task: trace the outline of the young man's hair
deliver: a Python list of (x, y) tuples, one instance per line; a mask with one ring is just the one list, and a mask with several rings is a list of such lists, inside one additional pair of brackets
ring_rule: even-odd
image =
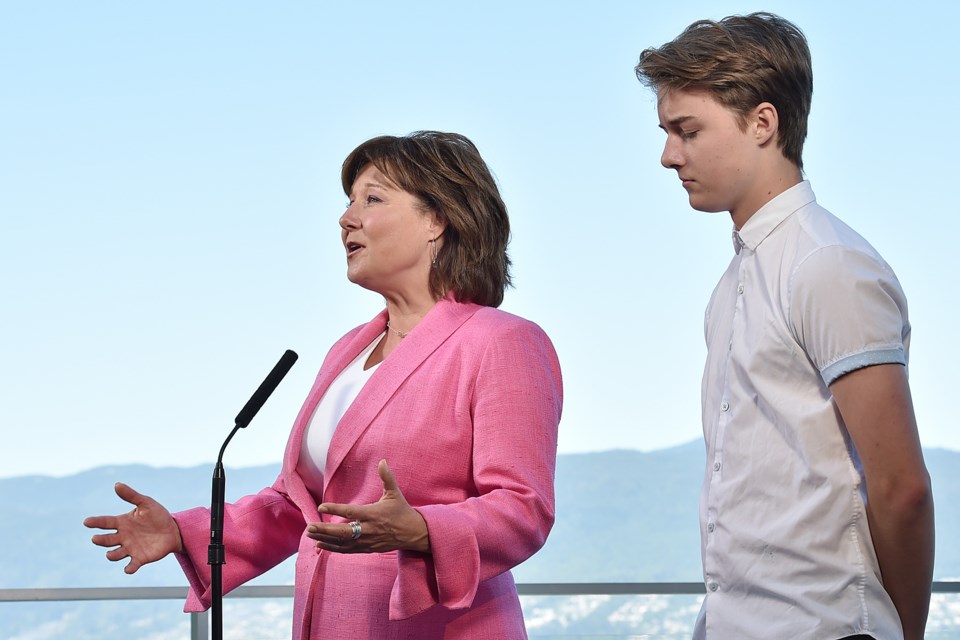
[(660, 95), (671, 90), (706, 91), (737, 115), (742, 127), (746, 127), (746, 115), (760, 104), (769, 101), (775, 108), (779, 117), (778, 146), (786, 157), (802, 169), (802, 151), (813, 92), (811, 56), (805, 36), (796, 25), (774, 14), (761, 12), (742, 16), (729, 16), (719, 21), (701, 20), (690, 25), (674, 40), (659, 47), (644, 50), (635, 69), (638, 79)]

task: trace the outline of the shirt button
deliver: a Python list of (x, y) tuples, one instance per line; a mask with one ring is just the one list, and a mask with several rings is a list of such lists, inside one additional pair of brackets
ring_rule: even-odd
[(715, 528), (715, 523), (711, 522), (710, 521), (707, 528), (710, 533), (714, 532)]
[(739, 285), (738, 283), (737, 290), (738, 294), (742, 294), (744, 291), (744, 286), (741, 282)]
[(721, 411), (725, 412), (728, 411), (729, 407), (729, 403), (727, 401), (723, 401), (720, 406)]
[(721, 463), (719, 462), (715, 462), (713, 466), (714, 471), (719, 471), (721, 467)]
[(709, 587), (710, 591), (715, 592), (718, 590), (719, 586), (716, 582), (709, 583)]

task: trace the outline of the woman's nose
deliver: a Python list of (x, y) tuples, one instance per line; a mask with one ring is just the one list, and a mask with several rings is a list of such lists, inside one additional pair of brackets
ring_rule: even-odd
[(353, 205), (349, 205), (341, 216), (339, 222), (341, 229), (348, 231), (361, 228), (360, 219), (355, 214)]

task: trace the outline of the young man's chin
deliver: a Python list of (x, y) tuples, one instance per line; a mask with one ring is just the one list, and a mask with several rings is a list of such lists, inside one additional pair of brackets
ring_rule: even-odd
[(688, 199), (689, 204), (694, 210), (706, 213), (714, 213), (725, 212), (729, 210), (722, 205), (714, 202), (710, 202), (696, 197), (695, 195), (691, 194)]

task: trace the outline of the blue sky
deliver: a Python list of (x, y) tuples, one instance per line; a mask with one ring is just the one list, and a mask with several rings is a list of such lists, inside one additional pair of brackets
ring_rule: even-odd
[(279, 461), (290, 426), (328, 347), (345, 331), (371, 318), (383, 304), (376, 295), (347, 283), (337, 224), (345, 199), (339, 187), (339, 165), (352, 148), (370, 136), (433, 129), (461, 132), (474, 140), (497, 176), (512, 217), (515, 284), (502, 308), (536, 321), (552, 335), (564, 368), (566, 399), (559, 446), (562, 453), (620, 448), (657, 449), (699, 438), (699, 383), (704, 354), (701, 313), (731, 254), (729, 215), (692, 212), (675, 176), (658, 165), (663, 136), (657, 127), (653, 96), (636, 82), (632, 69), (642, 48), (664, 43), (697, 18), (770, 9), (794, 21), (808, 34), (814, 59), (815, 93), (804, 165), (820, 201), (872, 241), (898, 273), (908, 296), (913, 329), (911, 380), (924, 445), (960, 449), (952, 400), (956, 394), (956, 275), (960, 270), (958, 206), (955, 195), (959, 72), (954, 62), (959, 5), (923, 0), (907, 4), (799, 2), (581, 3), (365, 3), (358, 8), (327, 3), (181, 2), (6, 3), (0, 10), (0, 418), (7, 435), (0, 451), (0, 476), (67, 473), (107, 464), (195, 465), (212, 461), (241, 406), (287, 347), (300, 352), (300, 361), (250, 427), (231, 442), (225, 462), (239, 466)]

